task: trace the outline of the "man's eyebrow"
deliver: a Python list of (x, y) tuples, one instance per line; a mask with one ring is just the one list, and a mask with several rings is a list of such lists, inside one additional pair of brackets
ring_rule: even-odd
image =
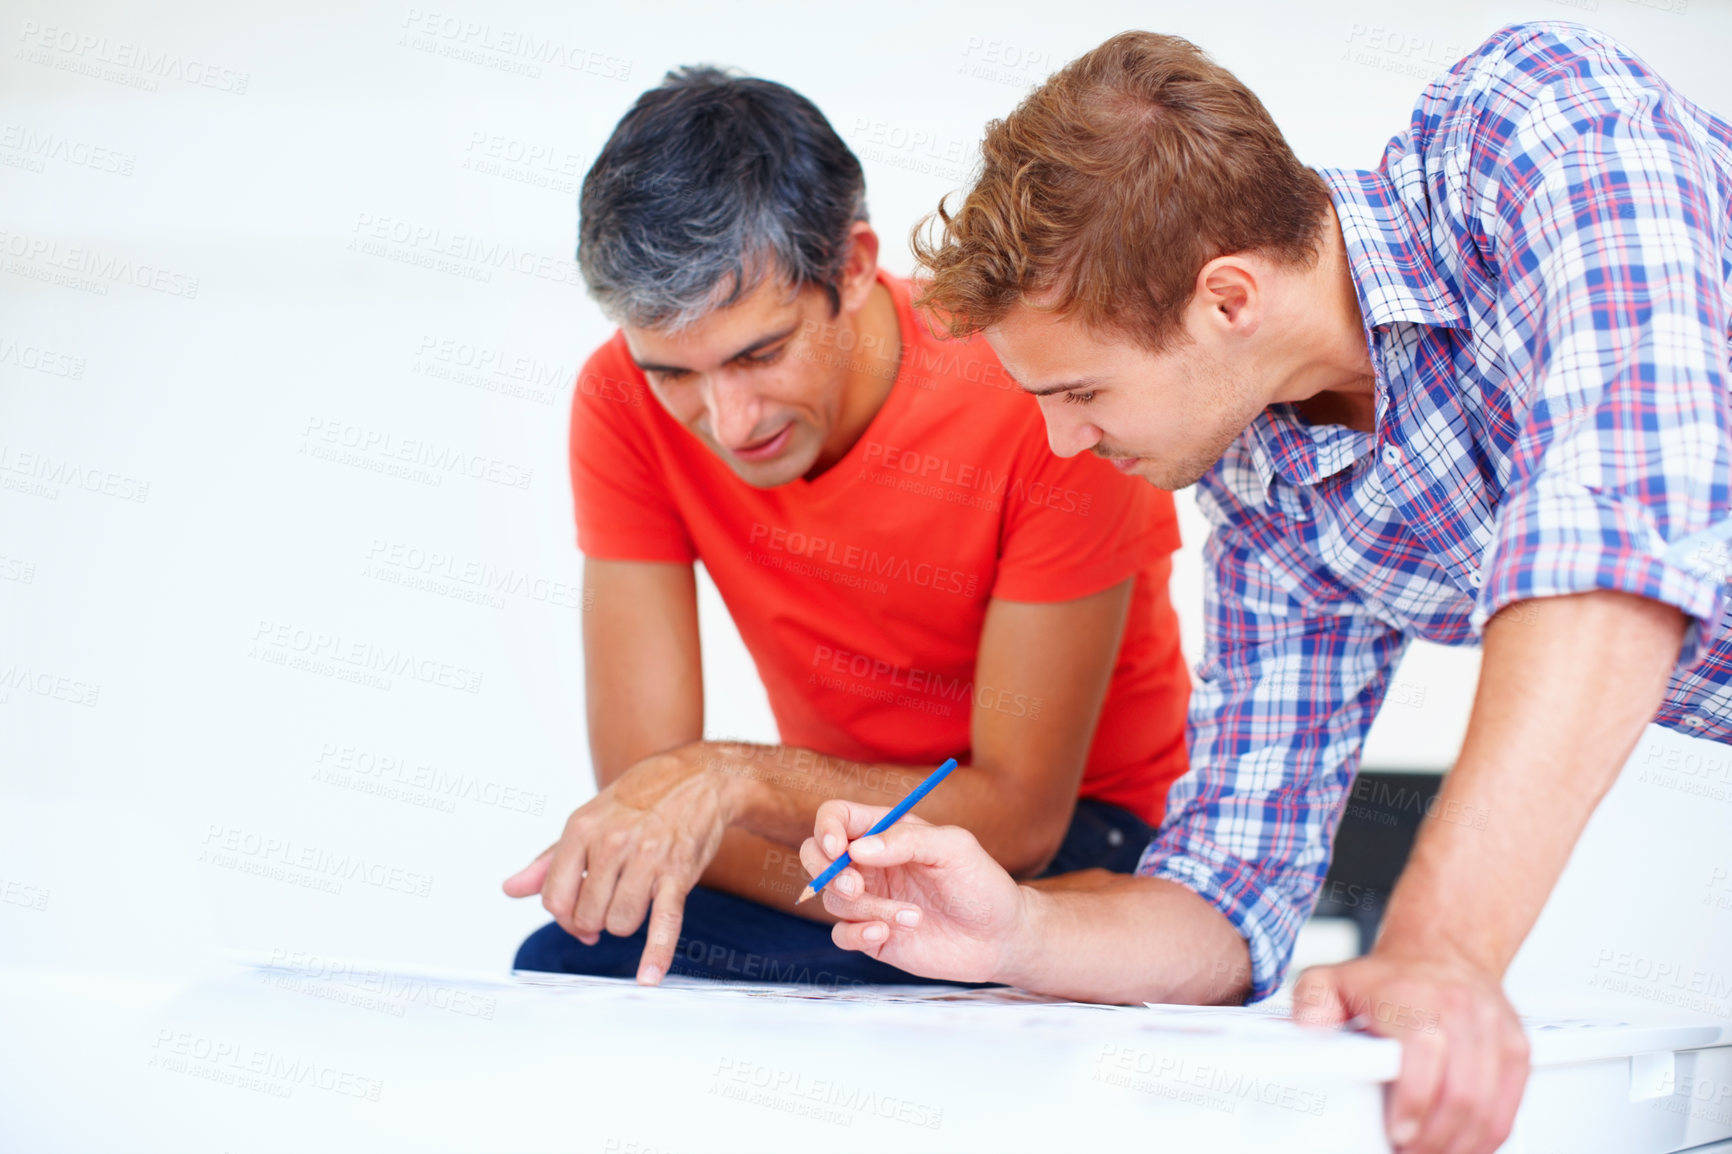
[(1047, 396), (1062, 392), (1092, 387), (1098, 383), (1098, 377), (1084, 377), (1072, 381), (1039, 388), (1023, 386), (1026, 392), (1033, 396), (1040, 397)]
[[(793, 334), (799, 326), (797, 323), (781, 331), (762, 337), (728, 357), (724, 364), (752, 354), (763, 348), (781, 341)], [(689, 371), (685, 366), (671, 366), (637, 361), (634, 356), (633, 362), (641, 372), (674, 373)]]

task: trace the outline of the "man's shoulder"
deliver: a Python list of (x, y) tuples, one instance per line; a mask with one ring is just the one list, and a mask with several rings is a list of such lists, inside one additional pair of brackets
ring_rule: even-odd
[(625, 341), (623, 331), (616, 329), (610, 337), (595, 348), (585, 360), (579, 372), (579, 377), (612, 378), (617, 384), (641, 389), (647, 385), (646, 377), (636, 364)]
[(1416, 125), (1433, 121), (1452, 112), (1495, 124), (1497, 131), (1479, 134), (1483, 140), (1511, 144), (1519, 123), (1547, 110), (1541, 106), (1545, 92), (1561, 84), (1578, 93), (1610, 87), (1621, 88), (1629, 81), (1651, 82), (1654, 76), (1637, 56), (1615, 39), (1591, 27), (1567, 21), (1514, 22), (1500, 28), (1460, 59), (1421, 94), (1415, 110)]
[(1459, 61), (1450, 71), (1464, 73), (1503, 72), (1548, 79), (1563, 71), (1579, 73), (1584, 58), (1614, 57), (1621, 60), (1633, 58), (1618, 42), (1603, 32), (1575, 22), (1547, 20), (1510, 23), (1499, 28)]
[(1003, 367), (990, 345), (978, 333), (967, 337), (951, 337), (932, 313), (912, 306), (920, 292), (920, 282), (889, 278), (908, 306), (908, 312), (900, 315), (912, 318), (912, 332), (904, 332), (900, 382), (919, 392), (935, 408), (965, 410), (972, 421), (989, 423), (1002, 428), (1004, 423), (1044, 428), (1037, 403), (1018, 384)]
[(649, 399), (647, 379), (634, 361), (621, 331), (616, 330), (611, 337), (596, 348), (579, 369), (573, 384), (573, 417), (604, 402), (621, 408), (617, 414), (613, 408), (593, 408), (596, 413), (616, 415), (645, 412)]
[(1642, 99), (1659, 81), (1635, 54), (1604, 33), (1566, 20), (1511, 23), (1498, 29), (1427, 86), (1414, 103), (1408, 128), (1391, 141), (1382, 166), (1396, 182), (1427, 180), (1439, 186), (1424, 189), (1423, 197), (1454, 205), (1461, 214), (1501, 210), (1504, 200), (1540, 178), (1550, 160), (1568, 150), (1590, 123)]

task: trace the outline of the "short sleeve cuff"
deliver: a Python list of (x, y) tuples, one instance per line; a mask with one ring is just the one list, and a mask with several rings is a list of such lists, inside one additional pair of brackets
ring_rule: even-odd
[(1623, 592), (1672, 605), (1693, 619), (1678, 660), (1681, 667), (1690, 667), (1710, 649), (1725, 606), (1725, 583), (1731, 574), (1727, 542), (1732, 535), (1732, 521), (1723, 521), (1669, 543), (1660, 536), (1646, 510), (1635, 500), (1580, 488), (1551, 487), (1537, 494), (1530, 491), (1514, 499), (1504, 510), (1499, 542), (1471, 620), (1477, 633), (1496, 612), (1519, 601), (1603, 590)]
[(1055, 603), (1087, 597), (1115, 586), (1174, 550), (1168, 543), (1169, 534), (1151, 530), (1132, 543), (1093, 563), (1082, 565), (1071, 564), (1047, 569), (1019, 569), (1000, 572), (994, 582), (992, 596), (1002, 600), (1032, 603)]
[(1246, 940), (1250, 957), (1252, 986), (1247, 1002), (1261, 1001), (1277, 992), (1291, 958), (1302, 915), (1272, 878), (1259, 875), (1247, 862), (1225, 854), (1211, 854), (1212, 862), (1193, 853), (1165, 846), (1159, 839), (1146, 849), (1136, 871), (1141, 876), (1162, 878), (1187, 887), (1218, 909)]
[(578, 539), (579, 550), (587, 557), (602, 560), (691, 563), (697, 559), (696, 553), (687, 540), (675, 540), (666, 532), (659, 530), (647, 531), (641, 527), (603, 526), (585, 523), (579, 526)]

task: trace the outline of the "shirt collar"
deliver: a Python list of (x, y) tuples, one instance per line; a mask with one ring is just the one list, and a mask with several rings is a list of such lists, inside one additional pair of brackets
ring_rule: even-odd
[[(1431, 259), (1425, 220), (1414, 211), (1417, 207), (1385, 172), (1327, 168), (1317, 170), (1327, 185), (1342, 231), (1352, 278), (1367, 329), (1395, 321), (1462, 329), (1469, 327), (1455, 287)], [(1423, 181), (1423, 174), (1398, 172), (1402, 186)]]
[(1294, 484), (1314, 484), (1350, 466), (1372, 448), (1372, 435), (1337, 425), (1312, 426), (1289, 404), (1276, 404), (1262, 410), (1248, 428), (1250, 453), (1266, 494), (1275, 474)]
[[(1469, 327), (1454, 288), (1432, 261), (1423, 228), (1391, 179), (1381, 171), (1320, 169), (1341, 225), (1351, 276), (1367, 331), (1376, 327), (1399, 322), (1454, 328)], [(1312, 426), (1289, 404), (1265, 408), (1249, 427), (1251, 456), (1266, 494), (1275, 474), (1291, 483), (1311, 485), (1347, 468), (1373, 448), (1375, 436), (1340, 426)], [(1378, 425), (1382, 427), (1388, 400), (1381, 373), (1378, 377)]]

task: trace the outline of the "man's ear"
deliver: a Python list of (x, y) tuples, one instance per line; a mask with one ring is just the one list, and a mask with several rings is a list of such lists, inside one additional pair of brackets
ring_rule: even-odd
[(876, 234), (867, 221), (855, 221), (850, 228), (848, 239), (849, 250), (838, 287), (841, 313), (853, 313), (862, 308), (875, 284), (880, 243)]
[(1192, 318), (1197, 322), (1244, 336), (1254, 332), (1261, 320), (1261, 288), (1259, 277), (1261, 271), (1240, 254), (1229, 254), (1208, 262), (1198, 273), (1191, 307), (1199, 313)]

